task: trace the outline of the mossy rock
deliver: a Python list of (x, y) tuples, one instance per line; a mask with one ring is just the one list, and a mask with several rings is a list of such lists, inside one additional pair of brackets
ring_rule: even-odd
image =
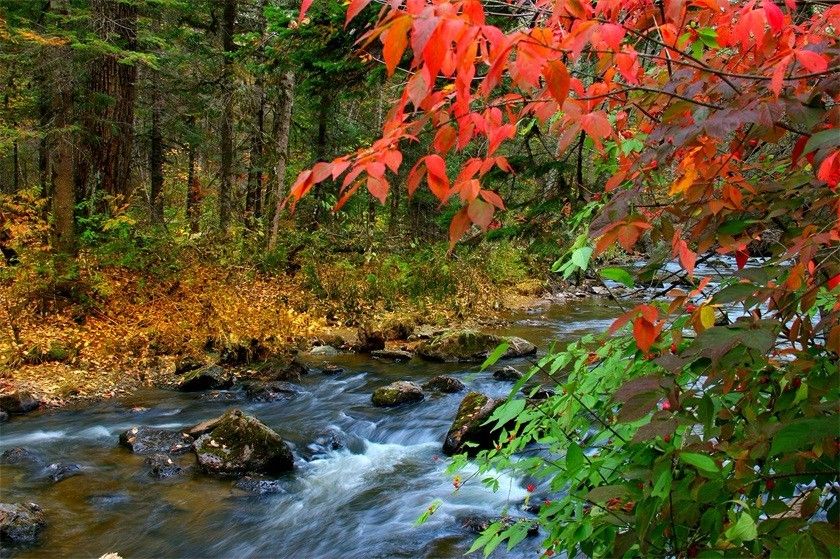
[(184, 373), (181, 378), (178, 384), (178, 390), (185, 391), (219, 390), (230, 388), (233, 384), (233, 376), (229, 371), (218, 365), (209, 365)]
[(482, 362), (497, 346), (506, 341), (510, 345), (501, 358), (519, 357), (536, 353), (536, 347), (528, 341), (518, 337), (504, 337), (472, 330), (463, 330), (459, 331), (448, 331), (420, 344), (416, 349), (417, 354), (424, 359), (432, 361), (447, 362)]
[[(502, 404), (505, 400), (497, 400), (478, 392), (470, 392), (464, 398), (460, 404), (453, 423), (446, 436), (443, 446), (443, 454), (450, 455), (466, 452), (473, 455), (482, 449), (491, 449), (499, 434), (492, 432), (493, 424), (487, 425), (482, 425), (491, 415), (496, 408)], [(475, 447), (468, 446), (464, 443), (475, 443)]]
[(466, 388), (463, 382), (456, 378), (446, 375), (437, 375), (422, 385), (424, 389), (448, 394), (462, 391)]
[(46, 519), (42, 509), (34, 503), (18, 503), (12, 504), (0, 503), (0, 542), (2, 548), (31, 545), (37, 542), (42, 531), (46, 525)]
[(414, 382), (404, 381), (398, 381), (377, 389), (372, 393), (372, 402), (374, 406), (381, 407), (391, 407), (418, 402), (424, 400), (424, 395), (420, 386)]
[(248, 474), (267, 474), (272, 475), (294, 470), (294, 458), (288, 445), (277, 433), (255, 418), (244, 414), (238, 409), (228, 410), (221, 418), (213, 430), (199, 437), (193, 445), (199, 464), (206, 473), (228, 477), (236, 477)]

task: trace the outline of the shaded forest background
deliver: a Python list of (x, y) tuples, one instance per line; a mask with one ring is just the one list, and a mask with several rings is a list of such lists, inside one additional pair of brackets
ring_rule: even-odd
[[(157, 366), (159, 357), (200, 352), (210, 339), (223, 346), (259, 342), (285, 347), (332, 328), (352, 328), (399, 314), (440, 325), (492, 314), (515, 301), (542, 293), (549, 268), (584, 227), (582, 217), (569, 221), (575, 210), (591, 216), (599, 204), (596, 185), (611, 169), (586, 160), (593, 146), (583, 138), (561, 158), (555, 158), (555, 139), (542, 136), (538, 126), (525, 127), (505, 153), (516, 174), (491, 171), (484, 183), (504, 197), (509, 210), (484, 233), (474, 229), (452, 254), (447, 254), (448, 224), (462, 203), (454, 198), (444, 206), (425, 188), (410, 198), (397, 187), (384, 205), (366, 193), (354, 197), (340, 212), (335, 212), (339, 182), (321, 184), (291, 212), (283, 204), (294, 176), (314, 163), (365, 146), (378, 137), (387, 112), (409, 75), (405, 70), (388, 79), (375, 47), (361, 51), (353, 44), (375, 21), (380, 5), (372, 4), (345, 29), (345, 6), (335, 1), (320, 2), (298, 23), (298, 4), (273, 0), (69, 0), (5, 1), (0, 3), (0, 187), (2, 191), (3, 307), (2, 362), (18, 375), (35, 375), (46, 366), (60, 367), (60, 377), (84, 378), (88, 369), (121, 363), (119, 368)], [(407, 170), (436, 140), (430, 133), (403, 148)], [(447, 161), (455, 169), (472, 154), (468, 149)], [(75, 381), (59, 380), (65, 392), (75, 392)]]

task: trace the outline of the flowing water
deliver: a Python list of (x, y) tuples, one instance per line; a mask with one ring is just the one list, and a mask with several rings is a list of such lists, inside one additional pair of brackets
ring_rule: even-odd
[[(38, 546), (15, 553), (16, 557), (95, 557), (114, 551), (127, 559), (141, 557), (290, 557), (294, 558), (461, 557), (475, 537), (457, 520), (465, 515), (497, 516), (506, 505), (515, 511), (527, 494), (523, 480), (502, 476), (500, 490), (494, 494), (475, 481), (454, 492), (440, 447), (463, 394), (432, 396), (418, 404), (393, 409), (373, 408), (369, 397), (374, 388), (398, 379), (422, 382), (441, 372), (463, 379), (468, 388), (496, 396), (506, 395), (512, 386), (466, 366), (428, 363), (417, 360), (396, 365), (349, 354), (328, 358), (346, 371), (339, 375), (308, 374), (302, 381), (304, 392), (291, 400), (268, 403), (247, 402), (234, 392), (231, 401), (209, 401), (200, 394), (158, 390), (135, 394), (127, 400), (106, 402), (76, 410), (47, 411), (16, 418), (0, 427), (0, 452), (15, 446), (40, 452), (48, 462), (78, 463), (84, 472), (54, 484), (17, 467), (0, 466), (0, 502), (37, 502), (50, 520)], [(119, 433), (137, 424), (178, 430), (217, 415), (234, 405), (255, 416), (282, 435), (295, 448), (296, 471), (280, 479), (282, 493), (255, 495), (236, 489), (232, 482), (196, 474), (164, 481), (153, 481), (143, 458), (117, 446)], [(603, 331), (620, 311), (608, 300), (570, 302), (516, 317), (501, 333), (522, 336), (545, 350), (552, 341), (571, 340), (589, 331)], [(327, 429), (341, 432), (347, 447), (330, 451), (312, 443)], [(415, 519), (437, 497), (444, 503), (425, 525), (415, 528)], [(533, 556), (542, 537), (527, 539), (512, 556)], [(505, 364), (527, 367), (520, 359)]]

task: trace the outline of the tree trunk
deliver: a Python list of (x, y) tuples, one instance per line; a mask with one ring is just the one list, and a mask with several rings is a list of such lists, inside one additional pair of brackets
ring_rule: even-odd
[[(195, 147), (191, 140), (188, 149), (188, 170), (187, 185), (186, 208), (186, 216), (189, 222), (191, 233), (199, 233), (199, 221), (200, 185), (195, 170)], [(190, 118), (191, 124), (195, 120)]]
[(230, 211), (230, 194), (232, 182), (233, 144), (233, 108), (233, 72), (231, 56), (235, 49), (234, 39), (235, 23), (237, 12), (237, 0), (224, 0), (223, 13), (223, 20), (221, 29), (224, 57), (222, 82), (223, 108), (220, 136), (221, 165), (218, 198), (219, 226), (223, 232), (227, 229)]
[[(315, 140), (315, 161), (318, 162), (325, 160), (328, 152), (327, 139), (327, 126), (330, 109), (332, 104), (330, 95), (326, 92), (322, 94), (319, 105), (317, 134)], [(310, 226), (312, 230), (317, 228), (320, 220), (321, 204), (318, 199), (319, 192), (323, 186), (315, 185), (312, 190), (310, 195), (315, 202), (314, 208), (312, 213)]]
[(284, 73), (281, 79), (279, 94), (279, 108), (275, 118), (279, 119), (277, 127), (276, 145), (277, 157), (276, 172), (275, 209), (272, 221), (272, 227), (267, 250), (272, 251), (276, 247), (279, 234), (279, 225), (283, 207), (283, 203), (286, 197), (286, 178), (285, 180), (288, 152), (289, 136), (291, 127), (293, 98), (294, 74), (289, 71)]
[(160, 78), (157, 71), (151, 70), (151, 123), (149, 161), (150, 183), (149, 202), (151, 223), (158, 225), (163, 223), (163, 213), (164, 209), (163, 192), (164, 177), (163, 168), (163, 140), (161, 127), (162, 111), (162, 98), (160, 94)]
[[(119, 63), (119, 54), (104, 54), (95, 61), (91, 77), (91, 91), (94, 97), (103, 96), (109, 100), (106, 106), (97, 108), (97, 114), (92, 117), (91, 142), (93, 171), (98, 174), (102, 190), (107, 194), (125, 200), (131, 193), (131, 182), (130, 178), (132, 153), (134, 109), (136, 93), (137, 66), (130, 64)], [(97, 34), (101, 40), (125, 50), (137, 50), (137, 3), (118, 0), (92, 0), (91, 6)], [(82, 188), (87, 179), (86, 173), (80, 177)]]
[[(261, 216), (262, 207), (264, 176), (264, 146), (265, 110), (266, 98), (262, 70), (258, 70), (255, 81), (256, 113), (255, 122), (252, 130), (248, 181), (246, 197), (246, 227), (253, 227), (257, 219)], [(258, 18), (259, 23), (258, 30), (261, 37), (265, 37), (266, 21), (264, 13), (267, 6), (267, 0), (262, 0)], [(257, 55), (258, 63), (263, 64), (264, 59), (262, 46)]]
[[(71, 122), (73, 91), (71, 68), (68, 60), (72, 55), (70, 49), (60, 45), (52, 54), (55, 58), (51, 60), (54, 71), (48, 78), (52, 89), (51, 112), (54, 116), (53, 129), (54, 145), (48, 152), (53, 159), (49, 166), (52, 170), (51, 182), (53, 186), (52, 205), (52, 247), (55, 252), (65, 255), (74, 255), (76, 249), (74, 223), (75, 189), (74, 174), (74, 140), (73, 133), (68, 131)], [(59, 0), (51, 0), (50, 9), (57, 13), (66, 13), (66, 5)]]

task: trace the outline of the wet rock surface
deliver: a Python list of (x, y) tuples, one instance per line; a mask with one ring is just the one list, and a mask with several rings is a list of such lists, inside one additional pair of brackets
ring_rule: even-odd
[(40, 404), (39, 400), (28, 391), (24, 390), (15, 390), (17, 391), (8, 392), (0, 394), (0, 409), (8, 415), (21, 414), (27, 413), (37, 409)]
[(46, 467), (41, 473), (41, 477), (50, 480), (55, 484), (68, 478), (83, 474), (82, 466), (72, 463), (58, 463), (53, 463)]
[(207, 473), (222, 476), (240, 476), (253, 473), (276, 474), (292, 470), (294, 466), (294, 459), (290, 448), (280, 435), (255, 418), (236, 409), (225, 412), (213, 430), (199, 437), (193, 445), (200, 466)]
[(415, 356), (412, 352), (394, 349), (383, 349), (379, 350), (371, 351), (371, 356), (381, 360), (395, 362), (404, 362), (409, 361)]
[(131, 428), (121, 434), (119, 438), (119, 443), (136, 454), (155, 454), (159, 453), (178, 454), (186, 452), (190, 450), (193, 438), (188, 435), (174, 431), (150, 427), (140, 426)]
[(416, 349), (417, 355), (426, 360), (442, 362), (470, 362), (481, 363), (498, 346), (504, 342), (510, 344), (502, 357), (507, 358), (530, 355), (536, 352), (536, 347), (528, 341), (518, 337), (503, 337), (471, 330), (457, 330), (445, 332), (429, 340), (420, 343)]
[(512, 381), (514, 382), (522, 378), (523, 373), (514, 367), (510, 366), (507, 366), (503, 368), (498, 370), (493, 373), (493, 379), (501, 381)]
[(0, 543), (5, 547), (27, 546), (37, 543), (40, 534), (46, 525), (46, 517), (41, 507), (33, 503), (18, 503), (12, 504), (0, 503)]
[(422, 385), (423, 389), (447, 394), (460, 392), (466, 389), (466, 385), (458, 379), (447, 375), (439, 375), (434, 377)]
[(154, 454), (146, 458), (145, 462), (149, 469), (148, 473), (150, 477), (160, 480), (178, 477), (185, 473), (185, 469), (166, 454)]
[(228, 371), (219, 365), (209, 365), (196, 369), (192, 370), (183, 374), (178, 384), (178, 389), (182, 391), (191, 391), (218, 390), (230, 388), (233, 384), (233, 375)]
[(527, 522), (529, 526), (527, 533), (528, 537), (536, 536), (539, 532), (538, 525), (532, 521), (526, 518), (516, 518), (508, 516), (498, 517), (479, 515), (466, 515), (456, 518), (459, 525), (468, 531), (476, 534), (480, 534), (492, 524), (496, 522), (501, 522), (503, 531), (518, 522)]
[(289, 399), (304, 392), (303, 388), (298, 385), (284, 381), (276, 381), (264, 382), (252, 381), (244, 385), (245, 392), (250, 399), (263, 402), (269, 402)]
[[(463, 452), (474, 454), (483, 449), (491, 448), (498, 435), (492, 432), (493, 425), (482, 425), (493, 412), (504, 401), (494, 399), (478, 392), (470, 392), (464, 398), (460, 404), (453, 423), (446, 436), (443, 446), (443, 452), (447, 455), (452, 455)], [(466, 442), (475, 443), (477, 447), (465, 447)]]
[(378, 388), (372, 394), (371, 399), (374, 406), (379, 407), (393, 407), (418, 402), (424, 400), (424, 395), (422, 389), (418, 384), (408, 381), (398, 381), (388, 385)]
[(16, 447), (7, 450), (0, 454), (0, 464), (17, 466), (22, 467), (40, 467), (45, 464), (45, 460), (41, 454), (31, 450), (21, 447)]
[(233, 483), (235, 488), (248, 493), (260, 495), (286, 493), (281, 483), (277, 480), (275, 480), (245, 476)]

